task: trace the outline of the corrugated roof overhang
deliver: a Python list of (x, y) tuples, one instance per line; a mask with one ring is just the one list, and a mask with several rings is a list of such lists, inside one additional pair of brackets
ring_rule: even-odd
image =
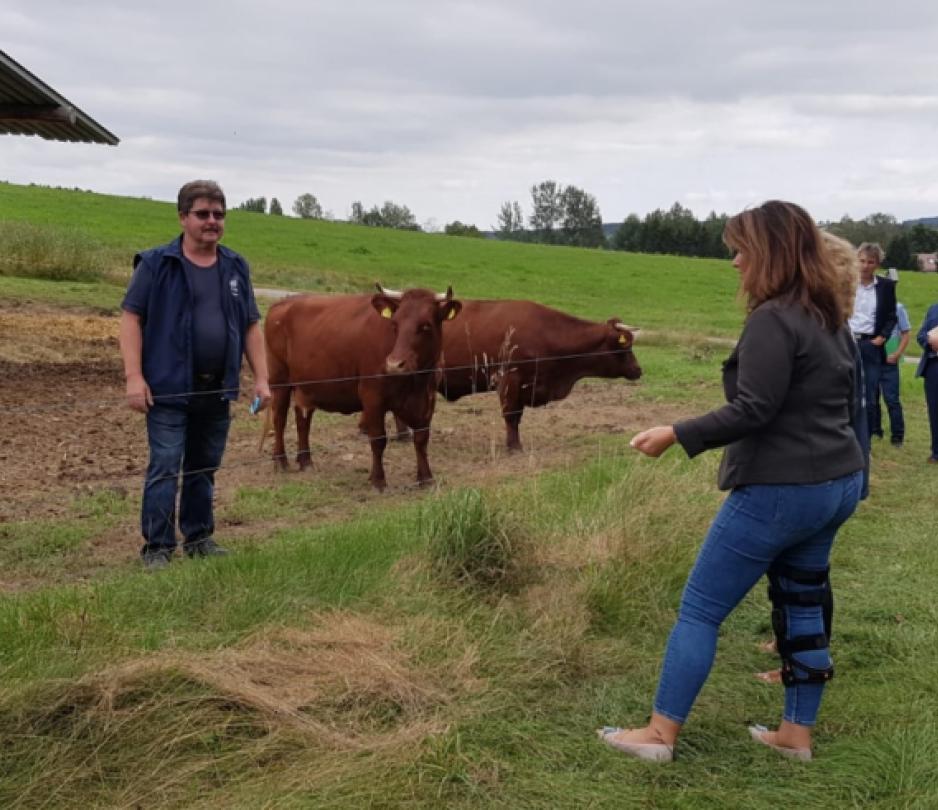
[(37, 135), (48, 140), (94, 143), (117, 145), (120, 139), (110, 132), (7, 55), (0, 50), (0, 134)]

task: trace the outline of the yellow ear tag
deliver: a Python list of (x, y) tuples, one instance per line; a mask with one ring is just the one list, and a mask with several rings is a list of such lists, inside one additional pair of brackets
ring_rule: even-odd
[(452, 308), (448, 312), (447, 316), (447, 320), (449, 320), (453, 319), (456, 315), (456, 310)]
[(621, 333), (618, 339), (618, 342), (623, 345), (627, 343), (627, 339), (625, 335)]
[(382, 317), (387, 319), (391, 319), (393, 315), (393, 310), (389, 307), (385, 307), (380, 313)]

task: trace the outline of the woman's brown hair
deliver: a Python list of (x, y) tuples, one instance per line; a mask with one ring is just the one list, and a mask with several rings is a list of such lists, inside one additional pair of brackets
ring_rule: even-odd
[(769, 299), (780, 298), (799, 303), (818, 318), (827, 329), (834, 331), (846, 321), (847, 315), (843, 293), (843, 274), (816, 224), (804, 209), (793, 203), (771, 200), (756, 208), (746, 210), (728, 220), (724, 232), (724, 241), (730, 249), (743, 253), (749, 268), (742, 281), (749, 313)]

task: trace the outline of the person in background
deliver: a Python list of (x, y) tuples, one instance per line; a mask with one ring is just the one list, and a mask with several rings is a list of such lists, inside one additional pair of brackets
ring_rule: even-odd
[(895, 282), (875, 274), (885, 254), (879, 244), (863, 242), (858, 249), (859, 269), (859, 283), (857, 287), (853, 312), (849, 320), (849, 324), (860, 350), (866, 384), (867, 420), (871, 435), (874, 428), (881, 372), (886, 363), (886, 353), (883, 347), (897, 324)]
[(186, 557), (212, 557), (228, 553), (214, 541), (214, 475), (222, 460), (230, 424), (230, 402), (238, 397), (242, 355), (246, 356), (254, 376), (254, 393), (262, 409), (271, 400), (260, 319), (245, 258), (219, 244), (224, 232), (226, 204), (222, 190), (214, 181), (198, 180), (185, 184), (178, 193), (177, 206), (181, 235), (168, 244), (135, 255), (133, 274), (122, 305), (120, 344), (126, 380), (126, 396), (129, 407), (146, 415), (149, 455), (141, 509), (142, 562), (149, 571), (169, 565), (176, 548), (176, 502), (180, 470), (182, 479), (178, 521)]
[(816, 224), (802, 208), (789, 202), (771, 201), (729, 219), (723, 239), (732, 250), (749, 312), (738, 344), (722, 367), (726, 405), (697, 418), (644, 430), (631, 440), (633, 448), (655, 458), (678, 442), (691, 458), (708, 449), (725, 447), (717, 484), (729, 492), (707, 534), (683, 592), (678, 618), (669, 637), (650, 722), (641, 728), (604, 727), (597, 731), (603, 742), (633, 757), (670, 762), (676, 741), (713, 664), (720, 625), (764, 574), (768, 573), (775, 631), (785, 687), (785, 710), (776, 732), (759, 725), (749, 727), (752, 739), (786, 756), (804, 760), (812, 758), (811, 734), (826, 683), (834, 675), (822, 615), (828, 580), (830, 552), (838, 529), (854, 513), (863, 485), (864, 456), (853, 426), (858, 391), (856, 346), (847, 324), (843, 274)]
[[(904, 414), (900, 398), (901, 376), (900, 370), (904, 353), (910, 340), (911, 326), (908, 314), (902, 303), (897, 301), (896, 306), (897, 324), (885, 345), (885, 361), (880, 370), (879, 388), (872, 411), (873, 417), (871, 434), (883, 438), (882, 411), (880, 404), (880, 394), (885, 402), (889, 418), (891, 444), (899, 448), (903, 445), (905, 434)], [(890, 275), (891, 280), (896, 281), (892, 274), (899, 275), (892, 269)]]
[(928, 310), (917, 335), (917, 341), (923, 351), (916, 372), (916, 377), (923, 377), (925, 394), (930, 430), (930, 454), (926, 462), (938, 465), (938, 303), (934, 303)]
[[(839, 294), (846, 317), (852, 314), (858, 280), (858, 260), (856, 248), (848, 241), (823, 230), (822, 236), (839, 276)], [(864, 465), (860, 499), (865, 500), (869, 493), (869, 461), (871, 437), (867, 424), (867, 410), (865, 400), (865, 384), (859, 349), (854, 344), (855, 386), (852, 428), (863, 453)], [(825, 635), (830, 642), (832, 633), (834, 605), (832, 587), (826, 589), (822, 606), (822, 614)], [(757, 679), (768, 684), (782, 683), (782, 669), (776, 669), (754, 673)], [(762, 652), (778, 654), (777, 644), (774, 638), (770, 641), (759, 642), (758, 647)]]

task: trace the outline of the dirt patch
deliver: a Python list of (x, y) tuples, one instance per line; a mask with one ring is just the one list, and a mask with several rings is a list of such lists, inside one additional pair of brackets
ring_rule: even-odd
[[(90, 540), (80, 563), (68, 567), (67, 578), (86, 578), (106, 567), (131, 563), (138, 548), (136, 505), (146, 464), (147, 450), (144, 418), (126, 408), (117, 341), (117, 318), (33, 307), (0, 309), (0, 406), (5, 417), (0, 426), (0, 522), (75, 517), (75, 497), (107, 493), (131, 499), (133, 515)], [(630, 433), (643, 426), (672, 419), (678, 412), (663, 406), (635, 405), (636, 385), (622, 381), (583, 380), (568, 399), (526, 412), (520, 428), (525, 451), (508, 455), (504, 445), (504, 428), (495, 394), (482, 395), (451, 404), (438, 401), (429, 457), (439, 485), (449, 487), (484, 483), (494, 478), (512, 477), (573, 464), (597, 452), (592, 436)], [(262, 537), (285, 521), (275, 513), (257, 517), (247, 511), (230, 508), (237, 492), (245, 487), (274, 488), (297, 482), (321, 484), (332, 496), (310, 505), (308, 520), (325, 520), (352, 516), (371, 503), (385, 503), (389, 497), (421, 497), (415, 486), (415, 456), (409, 442), (391, 442), (385, 455), (389, 489), (380, 497), (367, 486), (370, 452), (367, 441), (357, 433), (357, 417), (316, 413), (313, 421), (311, 470), (283, 474), (273, 471), (269, 439), (263, 451), (258, 450), (262, 418), (248, 416), (246, 397), (234, 405), (234, 420), (223, 467), (217, 478), (219, 535)], [(296, 446), (291, 419), (287, 447), (291, 454)], [(0, 586), (23, 587), (15, 575)]]

